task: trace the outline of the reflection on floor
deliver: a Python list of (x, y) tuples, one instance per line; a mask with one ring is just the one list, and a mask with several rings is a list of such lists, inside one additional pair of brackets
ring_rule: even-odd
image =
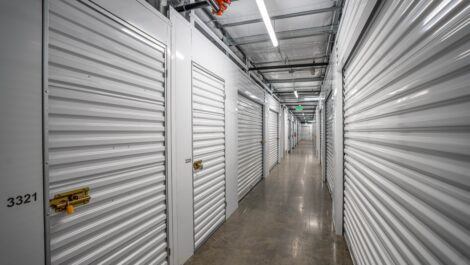
[(262, 181), (241, 201), (238, 209), (226, 222), (195, 254), (186, 264), (191, 265), (251, 265), (264, 264), (275, 265), (306, 264), (331, 265), (336, 264), (353, 265), (344, 240), (340, 236), (335, 236), (332, 221), (332, 203), (326, 184), (321, 180), (319, 163), (313, 152), (313, 145), (303, 141), (296, 147), (294, 151), (272, 170), (269, 176)]

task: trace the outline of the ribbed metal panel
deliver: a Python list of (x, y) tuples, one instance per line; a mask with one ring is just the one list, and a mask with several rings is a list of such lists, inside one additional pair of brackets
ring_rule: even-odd
[(313, 137), (312, 132), (312, 125), (308, 124), (303, 124), (305, 125), (301, 125), (300, 138), (300, 140), (311, 141), (312, 141)]
[(294, 126), (292, 125), (293, 123), (292, 119), (292, 114), (289, 114), (289, 151), (291, 151), (294, 146)]
[(385, 1), (345, 71), (345, 221), (345, 234), (349, 241), (352, 254), (358, 264), (470, 264), (470, 86), (470, 7), (468, 1), (405, 1)]
[(326, 142), (325, 138), (326, 134), (326, 130), (325, 125), (326, 125), (325, 120), (325, 111), (324, 104), (323, 102), (323, 107), (320, 111), (320, 159), (322, 178), (323, 181), (326, 181), (326, 166), (325, 162), (326, 158), (325, 154), (326, 148)]
[(238, 99), (238, 195), (239, 199), (243, 198), (256, 183), (261, 180), (263, 173), (263, 109), (261, 105), (239, 94)]
[(333, 131), (334, 117), (334, 103), (335, 105), (333, 93), (332, 92), (328, 98), (327, 97), (326, 104), (326, 136), (326, 177), (329, 189), (333, 198), (334, 198), (335, 178), (335, 162), (334, 139)]
[(225, 88), (224, 81), (216, 77), (208, 71), (193, 63), (192, 79), (193, 141), (193, 161), (202, 160), (203, 165), (203, 169), (198, 171), (193, 171), (194, 221), (194, 243), (196, 249), (225, 221), (226, 210), (225, 163)]
[(269, 149), (268, 147), (269, 152), (268, 161), (269, 168), (270, 170), (276, 165), (278, 161), (279, 145), (278, 122), (278, 113), (270, 109), (269, 111), (268, 118), (268, 141)]
[(48, 84), (46, 105), (47, 119), (47, 158), (50, 199), (56, 194), (84, 187), (90, 187), (91, 200), (89, 204), (77, 207), (73, 215), (51, 212), (49, 216), (51, 264), (167, 264), (167, 238), (165, 146), (165, 47), (118, 22), (102, 15), (77, 1), (49, 1), (48, 58)]

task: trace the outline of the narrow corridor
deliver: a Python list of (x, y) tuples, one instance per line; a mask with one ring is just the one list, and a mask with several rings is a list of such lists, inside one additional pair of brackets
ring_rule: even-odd
[(237, 210), (195, 254), (186, 264), (191, 265), (202, 264), (207, 265), (216, 264), (233, 265), (282, 264), (304, 264), (315, 265), (352, 264), (344, 239), (335, 235), (332, 221), (331, 198), (326, 184), (321, 181), (319, 162), (314, 154), (312, 144), (305, 142), (301, 142), (294, 151), (272, 170), (269, 176), (263, 180), (241, 201)]

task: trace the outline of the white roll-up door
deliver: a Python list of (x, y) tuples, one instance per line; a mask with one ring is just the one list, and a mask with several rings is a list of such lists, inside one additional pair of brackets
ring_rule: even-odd
[(226, 209), (225, 148), (225, 88), (224, 81), (214, 75), (207, 70), (193, 63), (192, 101), (193, 119), (193, 163), (198, 163), (202, 164), (202, 169), (193, 169), (194, 218), (194, 240), (195, 248), (197, 248), (225, 221)]
[(334, 127), (334, 97), (332, 92), (326, 101), (326, 140), (326, 179), (333, 199), (334, 198), (335, 164), (334, 138), (333, 125)]
[(326, 182), (326, 138), (325, 140), (326, 132), (325, 111), (325, 107), (323, 107), (320, 111), (320, 134), (321, 132), (320, 138), (321, 136), (320, 143), (320, 160), (321, 166), (322, 180)]
[(312, 132), (312, 125), (308, 124), (305, 124), (301, 126), (300, 140), (311, 141), (312, 141), (313, 137)]
[(278, 160), (279, 147), (278, 122), (278, 113), (270, 109), (269, 111), (268, 118), (268, 131), (269, 155), (268, 160), (269, 170), (270, 170), (277, 164)]
[(292, 151), (293, 147), (293, 141), (294, 137), (293, 132), (293, 123), (292, 118), (293, 120), (292, 116), (290, 116), (289, 123), (289, 132), (290, 136), (289, 141), (289, 151)]
[(263, 110), (262, 105), (251, 100), (239, 94), (238, 99), (238, 197), (239, 199), (243, 198), (252, 187), (262, 179), (263, 171)]
[[(167, 220), (165, 134), (165, 47), (153, 39), (116, 20), (110, 18), (77, 1), (56, 1), (49, 1), (48, 55), (47, 62), (48, 86), (46, 92), (46, 172), (50, 199), (67, 192), (77, 194), (79, 189), (89, 189), (90, 202), (84, 205), (75, 205), (74, 214), (68, 214), (50, 209), (48, 216), (51, 264), (167, 264)], [(70, 206), (77, 200), (70, 195)]]
[(344, 104), (345, 140), (345, 233), (357, 264), (470, 264), (470, 86), (470, 7), (468, 1), (385, 1), (345, 70)]
[(291, 125), (290, 115), (288, 118), (288, 152), (292, 151), (291, 150), (292, 142), (291, 144), (292, 140), (292, 136)]

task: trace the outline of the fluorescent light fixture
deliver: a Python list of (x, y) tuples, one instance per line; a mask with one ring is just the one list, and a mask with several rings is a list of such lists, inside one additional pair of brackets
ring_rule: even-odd
[(320, 99), (317, 97), (305, 97), (307, 98), (303, 98), (303, 100), (308, 101), (315, 101)]
[(296, 98), (298, 98), (298, 94), (296, 90), (294, 90), (294, 94)]
[(276, 37), (275, 32), (272, 25), (270, 18), (265, 5), (264, 0), (256, 0), (257, 5), (261, 15), (264, 23), (267, 29), (269, 35), (274, 47), (277, 47), (279, 43)]

